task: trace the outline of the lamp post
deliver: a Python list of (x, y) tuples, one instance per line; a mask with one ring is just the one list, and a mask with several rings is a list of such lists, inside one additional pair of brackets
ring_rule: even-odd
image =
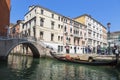
[(108, 54), (110, 54), (110, 27), (111, 23), (107, 23), (108, 33), (107, 32), (108, 36)]

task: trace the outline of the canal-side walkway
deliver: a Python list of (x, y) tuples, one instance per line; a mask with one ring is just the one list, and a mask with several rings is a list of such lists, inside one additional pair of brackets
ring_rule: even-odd
[[(91, 56), (93, 59), (100, 60), (115, 60), (116, 59), (116, 55), (103, 55), (92, 53), (94, 54), (67, 54), (63, 53), (65, 54), (58, 54), (58, 55), (66, 57), (66, 55), (68, 55), (72, 58), (76, 58), (82, 60), (88, 60)], [(118, 57), (120, 58), (120, 56)], [(119, 60), (120, 60), (120, 59), (119, 59)]]

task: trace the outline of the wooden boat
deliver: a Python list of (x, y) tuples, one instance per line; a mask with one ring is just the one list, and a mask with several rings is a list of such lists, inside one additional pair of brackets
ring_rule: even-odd
[(50, 51), (51, 56), (54, 56), (52, 57), (60, 61), (69, 62), (80, 64), (90, 65), (99, 66), (113, 66), (117, 64), (117, 60), (116, 59), (112, 60), (108, 61), (110, 60), (107, 61), (105, 61), (103, 60), (104, 61), (94, 60), (90, 61), (86, 60), (81, 60), (75, 59), (71, 59), (61, 56), (57, 56), (59, 55), (55, 54), (55, 52)]

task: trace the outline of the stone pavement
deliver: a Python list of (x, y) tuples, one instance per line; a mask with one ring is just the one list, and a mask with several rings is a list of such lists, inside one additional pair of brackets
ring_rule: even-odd
[[(100, 60), (115, 60), (116, 59), (115, 55), (105, 55), (93, 54), (70, 54), (69, 53), (70, 57), (74, 58), (78, 58), (78, 57), (82, 60), (88, 60), (91, 56), (93, 59)], [(64, 55), (66, 55), (65, 53)], [(120, 56), (119, 55), (119, 57), (120, 57)], [(120, 60), (120, 59), (119, 58), (119, 60)]]

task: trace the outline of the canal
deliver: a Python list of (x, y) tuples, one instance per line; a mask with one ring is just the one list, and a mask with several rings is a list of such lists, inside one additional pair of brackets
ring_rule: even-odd
[(9, 63), (4, 63), (3, 61), (0, 65), (0, 80), (120, 80), (120, 70), (114, 67), (106, 66), (89, 66), (77, 64), (67, 63), (58, 61), (54, 59), (46, 58), (34, 59), (31, 57), (25, 56), (13, 55), (9, 55), (8, 62)]

